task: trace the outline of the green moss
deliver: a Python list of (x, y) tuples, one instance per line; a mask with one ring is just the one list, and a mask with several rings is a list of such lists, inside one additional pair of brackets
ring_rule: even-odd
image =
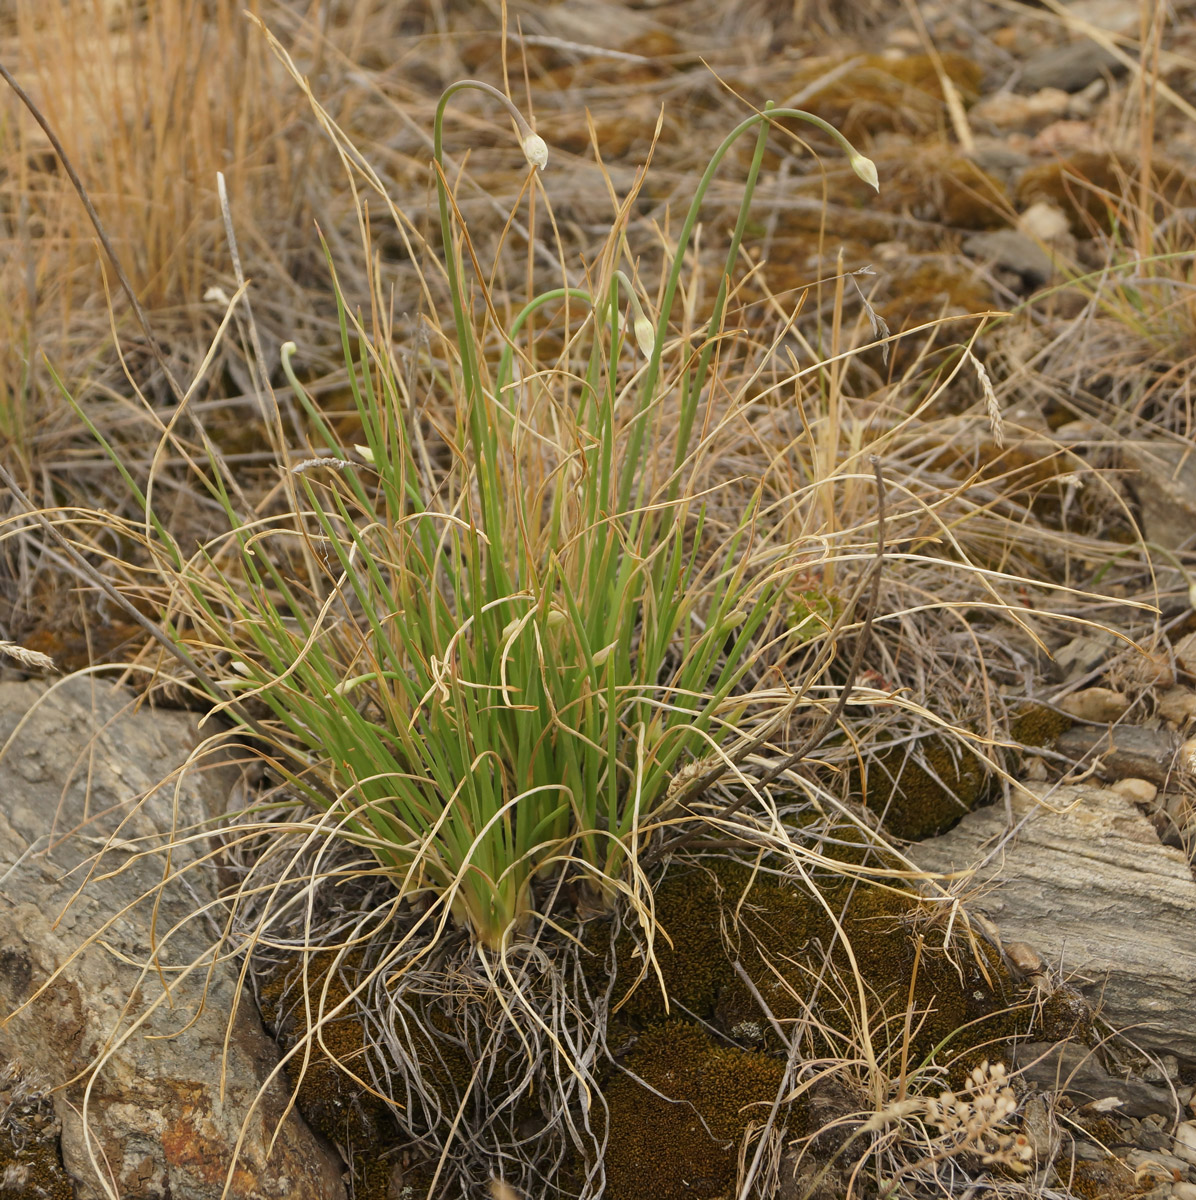
[[(627, 1057), (626, 1066), (666, 1100), (625, 1074), (618, 1074), (605, 1090), (609, 1115), (609, 1143), (605, 1158), (609, 1200), (682, 1200), (723, 1195), (734, 1181), (740, 1142), (747, 1127), (764, 1121), (782, 1083), (784, 1063), (761, 1054), (717, 1045), (696, 1025), (674, 1019), (646, 1031)], [(793, 1126), (794, 1112), (782, 1108), (777, 1127)]]
[[(863, 1028), (851, 959), (823, 903), (796, 882), (761, 873), (755, 877), (743, 863), (713, 862), (706, 868), (675, 869), (657, 894), (657, 915), (662, 931), (657, 940), (657, 957), (675, 1016), (683, 1012), (709, 1022), (735, 1040), (774, 1050), (780, 1046), (760, 999), (779, 1022), (794, 1022), (812, 1009), (828, 1035), (810, 1034), (809, 1054), (833, 1053)], [(920, 895), (851, 882), (824, 869), (819, 876), (826, 904), (840, 922), (869, 995), (868, 1023), (877, 1057), (900, 1053), (907, 1005), (913, 1003), (906, 1057), (915, 1063), (939, 1050), (938, 1062), (968, 1061), (969, 1050), (1013, 1034), (1015, 1019), (1007, 1011), (1016, 990), (996, 951), (980, 942), (979, 955), (963, 940), (946, 951), (939, 942), (917, 936), (926, 911)], [(620, 1018), (626, 1023), (614, 1042), (667, 1018), (658, 983), (650, 977), (626, 1001)], [(616, 1000), (623, 998), (642, 961), (633, 938), (626, 937), (617, 948)], [(859, 862), (870, 852), (865, 835), (852, 825), (834, 831), (843, 844), (834, 851)], [(734, 969), (737, 960), (755, 986), (750, 988)]]
[(990, 781), (980, 759), (962, 747), (955, 753), (942, 737), (925, 738), (914, 754), (909, 747), (899, 746), (877, 753), (868, 764), (863, 797), (869, 808), (881, 814), (885, 832), (905, 840), (917, 840), (942, 834), (987, 797)]
[(807, 641), (832, 627), (844, 608), (844, 601), (839, 596), (829, 596), (814, 588), (799, 593), (794, 597), (787, 621), (789, 628), (802, 642)]
[[(853, 894), (841, 922), (852, 953), (851, 958), (840, 941), (831, 958), (840, 980), (852, 980), (852, 956), (866, 985), (874, 1052), (895, 1062), (905, 1040), (906, 1014), (910, 1007), (908, 1044), (903, 1054), (911, 1065), (933, 1058), (938, 1064), (951, 1064), (959, 1074), (986, 1056), (991, 1060), (1000, 1055), (992, 1046), (1017, 1032), (1017, 1014), (1009, 1009), (1016, 989), (996, 950), (979, 940), (974, 948), (961, 937), (947, 953), (940, 937), (918, 939), (918, 926), (926, 911), (919, 896), (860, 885)], [(840, 986), (842, 1018), (849, 1026), (859, 1018), (853, 988)]]

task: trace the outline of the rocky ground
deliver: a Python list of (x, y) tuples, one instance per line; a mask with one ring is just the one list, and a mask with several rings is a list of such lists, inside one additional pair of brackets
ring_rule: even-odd
[[(1196, 335), (1190, 259), (1196, 195), (1196, 5), (1090, 0), (1030, 6), (991, 2), (841, 5), (703, 4), (513, 5), (523, 32), (531, 107), (553, 155), (546, 186), (559, 187), (562, 240), (583, 254), (610, 213), (607, 180), (626, 188), (662, 125), (633, 240), (644, 247), (742, 103), (793, 102), (829, 119), (875, 158), (882, 184), (876, 199), (831, 151), (822, 166), (793, 143), (771, 151), (758, 199), (756, 303), (781, 305), (840, 260), (864, 288), (843, 301), (862, 331), (879, 319), (894, 331), (996, 311), (1014, 312), (979, 342), (993, 370), (1013, 457), (999, 460), (987, 434), (974, 434), (963, 455), (1033, 475), (1056, 527), (1080, 513), (1097, 530), (1116, 530), (1118, 503), (1138, 522), (1152, 548), (1153, 579), (1108, 575), (1111, 600), (1157, 600), (1162, 618), (1136, 617), (1113, 632), (1072, 627), (1043, 634), (1050, 658), (1027, 644), (1003, 681), (1012, 700), (1023, 690), (1062, 721), (1009, 753), (1009, 777), (923, 830), (901, 829), (919, 866), (942, 872), (983, 864), (965, 890), (1018, 981), (1048, 997), (1069, 996), (1094, 1033), (1060, 1048), (1046, 1040), (1019, 1047), (1020, 1129), (1033, 1148), (1033, 1183), (1048, 1197), (1196, 1197), (1196, 785), (1196, 623), (1191, 612), (1196, 490), (1190, 419)], [(202, 736), (184, 713), (128, 710), (129, 696), (76, 680), (47, 696), (10, 666), (0, 687), (0, 989), (5, 1014), (38, 996), (0, 1029), (0, 1196), (99, 1197), (107, 1184), (123, 1198), (246, 1196), (405, 1196), (403, 1153), (381, 1157), (371, 1178), (346, 1173), (346, 1153), (287, 1107), (286, 1072), (233, 962), (209, 962), (210, 921), (174, 924), (214, 900), (222, 880), (208, 869), (183, 870), (153, 910), (135, 903), (163, 874), (152, 841), (170, 828), (196, 830), (172, 865), (198, 864), (212, 848), (196, 824), (221, 810), (239, 772), (224, 763), (153, 793)], [(500, 80), (502, 43), (489, 10), (427, 15), (414, 8), (378, 40), (353, 35), (353, 13), (333, 13), (331, 53), (312, 76), (339, 97), (337, 117), (377, 158), (398, 199), (418, 209), (425, 195), (427, 98), (461, 73)], [(4, 635), (73, 668), (115, 654), (137, 632), (117, 618), (96, 624), (62, 602), (67, 585), (43, 572), (37, 604), (6, 597)], [(517, 188), (502, 131), (468, 117), (475, 189), (461, 195), (464, 214), (482, 225)], [(934, 329), (865, 364), (875, 377), (912, 370), (936, 353)], [(113, 836), (118, 859), (67, 908), (101, 839)], [(980, 1169), (958, 1188), (1007, 1194), (1014, 1183)], [(289, 337), (291, 313), (262, 306), (266, 337)], [(109, 1042), (115, 1026), (137, 1021), (157, 1038)], [(1182, 257), (1162, 283), (1141, 262), (1165, 253)], [(265, 1088), (231, 1174), (232, 1151), (257, 1088)], [(342, 202), (325, 196), (319, 216), (335, 240)], [(1086, 471), (1113, 481), (1095, 516)], [(86, 1092), (82, 1074), (98, 1054), (107, 1057), (102, 1082)], [(842, 1195), (847, 1177), (830, 1173), (811, 1195)], [(1100, 275), (1111, 261), (1131, 262), (1125, 287)], [(815, 1185), (807, 1174), (776, 1191), (796, 1197)], [(162, 977), (134, 968), (157, 948)], [(257, 244), (246, 251), (267, 274), (270, 254)], [(103, 942), (75, 955), (82, 939), (102, 928)], [(315, 306), (301, 314), (314, 331), (326, 315)], [(231, 361), (223, 382), (249, 390)], [(713, 209), (735, 198), (715, 188)], [(129, 799), (152, 793), (130, 817)]]

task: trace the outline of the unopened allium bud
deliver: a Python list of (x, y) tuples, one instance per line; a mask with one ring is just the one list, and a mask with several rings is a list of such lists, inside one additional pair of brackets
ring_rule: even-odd
[(634, 319), (633, 328), (637, 344), (645, 357), (651, 357), (655, 347), (655, 329), (652, 323), (645, 315), (641, 314)]
[(537, 134), (532, 132), (523, 137), (521, 145), (525, 156), (530, 165), (541, 171), (545, 169), (548, 159), (548, 148), (546, 142)]
[(849, 158), (850, 165), (859, 178), (879, 192), (879, 177), (875, 163), (868, 157), (853, 149)]

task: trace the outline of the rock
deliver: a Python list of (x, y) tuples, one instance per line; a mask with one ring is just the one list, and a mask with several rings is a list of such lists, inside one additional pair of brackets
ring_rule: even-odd
[(1157, 712), (1165, 719), (1181, 729), (1196, 718), (1196, 690), (1181, 686), (1169, 689), (1157, 698)]
[[(1150, 822), (1124, 797), (1102, 788), (1031, 785), (1044, 804), (1021, 788), (1010, 799), (1019, 833), (992, 862), (977, 871), (973, 885), (984, 889), (986, 911), (998, 927), (1003, 941), (1024, 941), (1036, 947), (1047, 961), (1056, 964), (1107, 1021), (1141, 1047), (1196, 1062), (1196, 887), (1185, 855), (1160, 844)], [(1007, 827), (1004, 806), (999, 805), (969, 813), (949, 834), (912, 846), (908, 852), (920, 867), (941, 872), (965, 870), (982, 860)]]
[(1196, 1164), (1196, 1123), (1188, 1121), (1178, 1125), (1174, 1133), (1173, 1149), (1176, 1156), (1192, 1164)]
[(1029, 97), (1008, 91), (999, 91), (982, 98), (970, 109), (969, 116), (971, 121), (981, 126), (986, 123), (1003, 130), (1017, 129), (1035, 131), (1065, 115), (1068, 110), (1069, 98), (1066, 92), (1056, 88), (1046, 88)]
[(1156, 1112), (1170, 1113), (1174, 1108), (1174, 1099), (1169, 1089), (1146, 1081), (1136, 1074), (1115, 1075), (1102, 1066), (1095, 1053), (1086, 1046), (1070, 1043), (1025, 1043), (1017, 1047), (1015, 1058), (1024, 1082), (1046, 1091), (1064, 1091), (1077, 1101), (1090, 1100), (1082, 1107), (1085, 1112), (1115, 1112), (1119, 1115), (1143, 1117)]
[(1050, 257), (1037, 242), (1014, 230), (1000, 230), (974, 234), (963, 243), (964, 253), (1018, 277), (1023, 288), (1034, 290), (1044, 285), (1052, 276), (1054, 268)]
[(1027, 237), (1048, 243), (1069, 243), (1073, 240), (1070, 231), (1070, 225), (1066, 214), (1054, 204), (1042, 200), (1033, 202), (1019, 217), (1017, 225), (1018, 231)]
[[(178, 770), (202, 739), (189, 714), (134, 708), (133, 697), (94, 679), (71, 678), (50, 689), (36, 683), (0, 683), (0, 879), (0, 1015), (0, 1064), (18, 1061), (22, 1072), (53, 1085), (53, 1113), (61, 1125), (61, 1158), (80, 1200), (120, 1194), (121, 1200), (217, 1200), (222, 1194), (243, 1123), (247, 1128), (226, 1195), (257, 1200), (344, 1200), (341, 1163), (287, 1106), (288, 1093), (276, 1080), (250, 1108), (278, 1062), (277, 1048), (265, 1034), (251, 995), (243, 994), (225, 1049), (227, 1020), (238, 993), (236, 966), (228, 962), (210, 966), (214, 924), (195, 915), (217, 895), (214, 867), (201, 861), (212, 845), (202, 836), (172, 850), (172, 882), (161, 888), (165, 860), (151, 851), (171, 829), (193, 829), (221, 806), (232, 781), (229, 770), (207, 759), (201, 769)], [(111, 838), (98, 869), (86, 862)], [(89, 1070), (99, 1056), (101, 1063), (85, 1096)], [(101, 1163), (109, 1184), (101, 1184), (92, 1162)], [(83, 943), (102, 928), (104, 945)], [(163, 1003), (163, 980), (172, 987), (171, 1003)], [(112, 1040), (137, 1024), (128, 1040)], [(158, 888), (156, 923), (151, 906)]]
[(1190, 675), (1196, 676), (1196, 633), (1189, 633), (1178, 640), (1174, 646), (1174, 653), (1177, 663), (1183, 671)]
[(1063, 157), (1082, 152), (1098, 153), (1105, 147), (1105, 140), (1092, 123), (1074, 118), (1068, 118), (1053, 122), (1038, 132), (1031, 141), (1029, 149), (1034, 156)]
[(1092, 726), (1075, 726), (1058, 737), (1055, 749), (1072, 759), (1078, 766), (1086, 767), (1098, 760), (1101, 777), (1108, 779), (1143, 778), (1165, 789), (1174, 779), (1178, 764), (1177, 739), (1169, 732), (1134, 726), (1123, 726), (1103, 728)]
[(1186, 1161), (1164, 1151), (1137, 1148), (1130, 1151), (1126, 1157), (1127, 1164), (1136, 1170), (1150, 1169), (1152, 1167), (1161, 1168), (1161, 1172), (1174, 1179), (1177, 1172), (1181, 1177), (1186, 1173), (1188, 1165)]
[(1105, 687), (1091, 687), (1074, 693), (1059, 701), (1059, 708), (1078, 720), (1101, 723), (1111, 723), (1121, 718), (1128, 711), (1131, 702), (1124, 693)]
[(1049, 47), (1033, 55), (1023, 66), (1018, 86), (1022, 91), (1036, 93), (1046, 88), (1059, 89), (1066, 93), (1078, 92), (1106, 74), (1117, 75), (1126, 69), (1116, 57), (1092, 40), (1086, 38), (1062, 47)]
[(1181, 1180), (1173, 1183), (1171, 1193), (1172, 1200), (1196, 1200), (1196, 1184)]
[(1135, 778), (1127, 778), (1117, 781), (1112, 785), (1111, 790), (1125, 797), (1138, 806), (1149, 805), (1157, 798), (1159, 788), (1154, 784), (1147, 780)]
[(1187, 447), (1154, 440), (1123, 443), (1118, 449), (1129, 471), (1128, 480), (1136, 495), (1140, 511), (1139, 517), (1146, 539), (1169, 550), (1176, 550), (1190, 544), (1196, 524), (1196, 458)]
[(1072, 639), (1057, 650), (1054, 655), (1056, 666), (1065, 682), (1071, 683), (1088, 675), (1102, 664), (1120, 643), (1112, 635), (1082, 634)]

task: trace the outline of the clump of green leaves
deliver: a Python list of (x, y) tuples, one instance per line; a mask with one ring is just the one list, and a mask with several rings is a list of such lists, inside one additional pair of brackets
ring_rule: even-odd
[[(514, 116), (534, 187), (548, 151), (506, 99), (487, 85), (465, 80), (444, 92), (434, 120), (434, 165), (451, 320), (432, 319), (433, 334), (413, 363), (400, 364), (386, 329), (351, 312), (329, 258), (351, 394), (363, 441), (352, 455), (299, 378), (288, 343), (282, 362), (317, 448), (286, 480), (283, 512), (247, 519), (215, 473), (230, 532), (179, 571), (181, 606), (207, 659), (223, 664), (221, 687), (240, 696), (228, 710), (244, 721), (249, 699), (266, 706), (279, 743), (300, 763), (291, 780), (326, 813), (327, 826), (367, 847), (407, 894), (427, 893), (496, 949), (536, 914), (535, 884), (572, 872), (598, 899), (643, 886), (637, 864), (646, 836), (670, 809), (674, 772), (682, 761), (707, 759), (745, 729), (764, 729), (788, 700), (775, 689), (755, 703), (744, 681), (762, 645), (775, 657), (810, 638), (811, 628), (786, 598), (810, 556), (801, 546), (758, 533), (759, 494), (730, 528), (711, 529), (696, 476), (714, 441), (699, 419), (711, 385), (730, 284), (772, 121), (783, 116), (822, 121), (794, 110), (769, 109), (746, 118), (722, 143), (695, 189), (652, 319), (628, 269), (621, 227), (613, 230), (590, 291), (565, 285), (530, 297), (497, 341), (487, 335), (496, 315), (484, 280), (465, 267), (475, 257), (444, 172), (443, 127), (446, 105), (463, 88), (481, 89), (502, 102)], [(712, 314), (697, 340), (674, 337), (672, 316), (703, 198), (728, 149), (750, 132), (756, 143)], [(431, 454), (415, 398), (432, 392), (452, 399), (439, 454)], [(557, 313), (571, 334), (565, 359), (546, 365), (531, 331)], [(875, 184), (873, 165), (844, 142), (857, 173)]]

